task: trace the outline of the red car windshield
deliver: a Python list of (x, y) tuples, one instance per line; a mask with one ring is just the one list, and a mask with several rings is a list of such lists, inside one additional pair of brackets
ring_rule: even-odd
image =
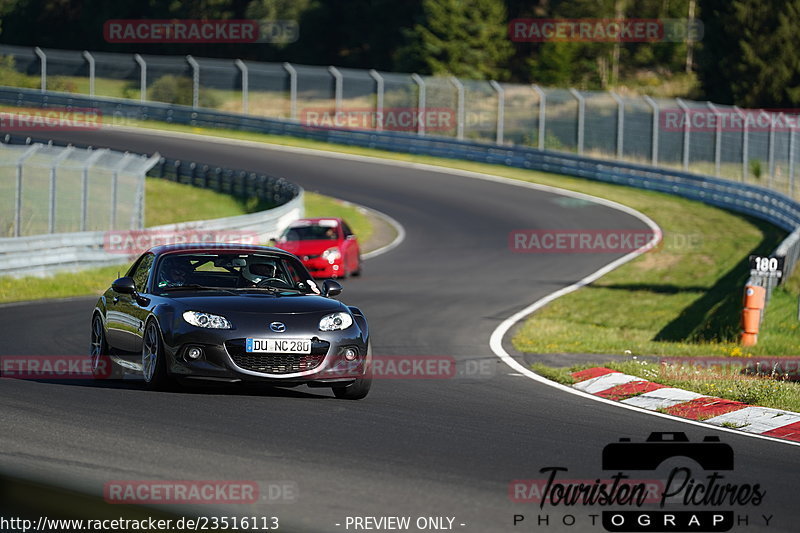
[(308, 226), (291, 227), (283, 234), (283, 240), (288, 241), (325, 240), (338, 240), (338, 233), (336, 227), (316, 225), (310, 225)]

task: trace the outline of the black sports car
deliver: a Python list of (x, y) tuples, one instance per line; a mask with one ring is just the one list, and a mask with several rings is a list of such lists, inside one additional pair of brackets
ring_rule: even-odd
[(287, 252), (269, 247), (228, 244), (182, 244), (156, 247), (142, 254), (130, 268), (125, 277), (117, 279), (98, 301), (92, 316), (91, 355), (95, 377), (118, 378), (126, 371), (141, 373), (149, 388), (162, 389), (180, 381), (199, 380), (230, 382), (260, 381), (282, 386), (308, 385), (314, 387), (330, 387), (338, 398), (360, 399), (366, 396), (371, 386), (371, 353), (367, 321), (360, 310), (333, 299), (343, 288), (336, 281), (327, 280), (319, 287), (297, 257)]

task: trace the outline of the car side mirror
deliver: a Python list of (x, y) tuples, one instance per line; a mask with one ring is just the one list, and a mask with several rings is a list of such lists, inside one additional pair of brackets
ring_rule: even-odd
[(325, 280), (322, 285), (322, 291), (324, 296), (329, 297), (334, 297), (338, 295), (342, 292), (343, 288), (341, 284), (336, 281), (332, 280)]
[(116, 292), (122, 294), (134, 294), (136, 291), (135, 284), (133, 278), (129, 277), (122, 277), (112, 282), (112, 289)]

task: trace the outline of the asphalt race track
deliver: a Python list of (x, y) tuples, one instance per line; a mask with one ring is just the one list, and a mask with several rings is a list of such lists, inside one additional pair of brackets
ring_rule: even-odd
[[(13, 466), (54, 481), (77, 480), (100, 494), (106, 481), (123, 479), (287, 481), (296, 484), (299, 494), (295, 503), (262, 505), (252, 511), (280, 517), (283, 531), (345, 531), (346, 516), (455, 516), (453, 528), (462, 531), (604, 531), (589, 517), (599, 509), (512, 502), (508, 494), (511, 480), (547, 478), (539, 469), (555, 466), (569, 469), (560, 478), (591, 480), (604, 476), (600, 458), (604, 446), (626, 436), (640, 442), (651, 432), (683, 431), (694, 442), (715, 434), (734, 448), (735, 467), (721, 483), (759, 486), (766, 491), (761, 505), (726, 503), (714, 508), (732, 510), (740, 522), (733, 531), (794, 531), (800, 514), (797, 504), (799, 448), (627, 410), (562, 392), (519, 375), (497, 359), (489, 349), (489, 335), (502, 320), (541, 297), (584, 277), (616, 258), (610, 254), (519, 254), (509, 251), (508, 232), (519, 229), (647, 229), (638, 219), (606, 207), (565, 202), (559, 195), (502, 184), (417, 169), (161, 135), (117, 131), (61, 134), (59, 138), (113, 148), (279, 174), (310, 190), (360, 203), (388, 214), (403, 225), (408, 235), (400, 247), (366, 262), (364, 276), (346, 281), (342, 301), (361, 307), (369, 318), (375, 355), (452, 356), (467, 370), (484, 361), (481, 374), (444, 379), (397, 379), (376, 381), (366, 401), (337, 401), (325, 388), (267, 391), (216, 389), (171, 393), (146, 392), (134, 381), (108, 384), (0, 380), (0, 466)], [(1, 354), (87, 354), (92, 298), (0, 307)], [(230, 507), (231, 513), (250, 514), (248, 506)], [(709, 483), (701, 469), (694, 469), (694, 479)], [(563, 515), (574, 515), (575, 525), (563, 525)], [(196, 513), (210, 514), (209, 506), (196, 506)], [(515, 528), (514, 514), (526, 516)], [(772, 517), (767, 528), (761, 515)], [(546, 515), (550, 523), (536, 523)]]

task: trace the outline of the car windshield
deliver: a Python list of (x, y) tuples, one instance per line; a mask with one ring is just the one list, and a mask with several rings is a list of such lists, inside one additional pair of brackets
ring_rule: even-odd
[(338, 235), (335, 227), (326, 225), (305, 225), (303, 226), (297, 226), (288, 228), (283, 235), (283, 240), (288, 241), (323, 240), (336, 240)]
[(240, 253), (206, 251), (202, 252), (170, 254), (166, 255), (158, 262), (155, 281), (157, 289), (164, 290), (187, 288), (201, 289), (206, 288), (234, 290), (265, 290), (273, 292), (287, 291), (305, 293), (319, 293), (317, 287), (304, 267), (295, 259), (281, 255), (265, 253)]

